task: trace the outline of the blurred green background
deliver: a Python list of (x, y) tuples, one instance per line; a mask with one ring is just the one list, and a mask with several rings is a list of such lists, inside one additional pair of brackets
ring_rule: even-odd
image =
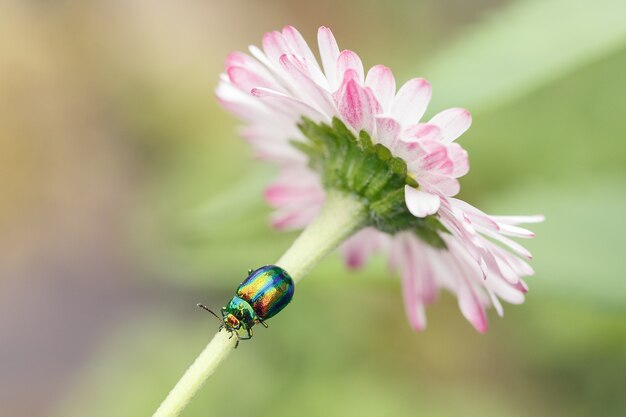
[(31, 1), (4, 0), (0, 4), (0, 414), (8, 417), (149, 416), (218, 326), (214, 320), (194, 307), (198, 301), (219, 309), (249, 268), (276, 260), (296, 235), (271, 231), (260, 192), (273, 170), (250, 160), (250, 152), (236, 134), (237, 121), (218, 107), (213, 92), (227, 52), (260, 43), (262, 33), (292, 23), (313, 44), (318, 25), (331, 26), (342, 47), (358, 51), (367, 67), (381, 62), (391, 67), (399, 81), (423, 75), (434, 83), (432, 112), (453, 106), (467, 106), (475, 116), (473, 126), (460, 142), (470, 151), (472, 170), (463, 181), (463, 198), (493, 213), (546, 214), (546, 223), (535, 227), (538, 237), (527, 244), (535, 256), (527, 303), (508, 307), (502, 320), (492, 312), (489, 333), (478, 335), (457, 311), (456, 301), (446, 293), (428, 312), (429, 328), (419, 335), (411, 331), (404, 316), (399, 281), (388, 274), (381, 258), (359, 273), (347, 273), (336, 254), (323, 262), (299, 287), (294, 303), (224, 363), (183, 415), (330, 416), (626, 416), (626, 221), (626, 4), (622, 0), (576, 1), (556, 0), (296, 1)]

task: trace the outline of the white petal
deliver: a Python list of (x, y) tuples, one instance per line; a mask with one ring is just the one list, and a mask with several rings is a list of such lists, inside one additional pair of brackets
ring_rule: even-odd
[(520, 244), (498, 233), (495, 233), (489, 230), (484, 230), (483, 234), (484, 232), (488, 236), (494, 239), (499, 241), (508, 247), (513, 251), (519, 255), (524, 257), (528, 259), (532, 259), (532, 254), (525, 248)]
[(300, 33), (293, 26), (285, 26), (282, 32), (283, 37), (293, 53), (303, 58), (303, 62), (305, 63), (310, 77), (318, 84), (327, 88), (328, 84), (326, 78), (322, 72), (316, 59), (308, 45)]
[(432, 90), (429, 82), (424, 79), (416, 78), (408, 81), (400, 88), (393, 102), (391, 109), (391, 114), (405, 126), (409, 126), (417, 123), (421, 118), (425, 112), (431, 97)]
[(284, 70), (291, 78), (296, 89), (299, 90), (299, 94), (304, 96), (312, 101), (316, 108), (324, 114), (332, 118), (336, 113), (336, 107), (333, 99), (329, 92), (314, 82), (306, 72), (302, 68), (304, 64), (298, 60), (295, 56), (282, 55), (279, 61), (281, 66)]
[[(235, 66), (246, 68), (252, 72), (263, 78), (273, 82), (278, 85), (274, 77), (265, 65), (264, 65), (256, 59), (247, 54), (240, 52), (234, 52), (229, 54), (226, 60), (225, 66), (228, 72), (228, 68)], [(257, 51), (262, 55), (266, 59), (264, 55), (261, 51)]]
[(496, 221), (490, 216), (468, 203), (463, 200), (453, 198), (449, 200), (453, 206), (463, 211), (463, 215), (469, 220), (476, 225), (478, 225), (490, 230), (498, 231), (499, 227)]
[(337, 74), (337, 62), (340, 52), (336, 41), (330, 29), (323, 26), (318, 29), (318, 45), (324, 71), (329, 84), (330, 90), (332, 93), (336, 90), (342, 80)]
[(441, 128), (441, 132), (442, 142), (449, 143), (453, 141), (463, 134), (471, 125), (471, 116), (468, 110), (460, 108), (453, 108), (443, 111), (434, 116), (429, 122), (438, 126)]
[(263, 87), (277, 90), (281, 88), (273, 80), (265, 78), (258, 73), (244, 67), (235, 66), (231, 66), (227, 68), (227, 73), (232, 84), (236, 86), (248, 94), (255, 87)]
[(407, 207), (414, 216), (422, 218), (435, 213), (438, 211), (440, 204), (440, 198), (436, 195), (418, 190), (407, 185), (405, 187), (405, 199)]
[(503, 235), (515, 236), (522, 238), (530, 238), (534, 237), (534, 233), (526, 229), (516, 226), (504, 224), (500, 223), (500, 230)]
[(365, 85), (371, 88), (375, 96), (381, 105), (383, 112), (390, 112), (393, 98), (394, 98), (396, 86), (395, 79), (390, 69), (382, 65), (376, 65), (368, 71), (365, 81)]
[(512, 225), (516, 225), (526, 223), (539, 223), (545, 221), (545, 217), (542, 215), (531, 215), (527, 216), (492, 216), (495, 221), (505, 223)]
[(500, 317), (503, 317), (504, 313), (503, 307), (493, 290), (487, 288), (487, 292), (490, 298), (491, 302), (497, 313)]
[(284, 26), (282, 33), (284, 38), (291, 50), (295, 53), (305, 58), (306, 61), (313, 65), (317, 65), (317, 62), (311, 50), (306, 42), (300, 33), (292, 26)]
[(268, 58), (270, 62), (277, 63), (279, 59), (282, 55), (290, 53), (291, 51), (285, 39), (281, 32), (275, 31), (264, 33), (262, 42), (263, 50), (265, 54)]
[(324, 121), (327, 122), (330, 120), (328, 117), (309, 105), (293, 97), (271, 89), (261, 88), (254, 88), (250, 91), (253, 96), (265, 101), (273, 108), (287, 115), (296, 120), (299, 120), (302, 116), (306, 116), (316, 122)]

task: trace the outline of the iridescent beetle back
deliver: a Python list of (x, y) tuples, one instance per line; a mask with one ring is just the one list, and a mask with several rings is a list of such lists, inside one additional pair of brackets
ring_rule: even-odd
[[(295, 289), (294, 281), (285, 270), (275, 265), (268, 265), (254, 270), (250, 270), (248, 277), (237, 287), (236, 294), (225, 307), (221, 309), (223, 322), (222, 327), (237, 337), (237, 346), (240, 339), (250, 339), (252, 335), (252, 328), (257, 322), (267, 327), (266, 320), (274, 316), (287, 306), (293, 297)], [(248, 337), (241, 337), (238, 332), (242, 328), (247, 331)], [(214, 313), (203, 305), (198, 305), (207, 310), (217, 317)]]

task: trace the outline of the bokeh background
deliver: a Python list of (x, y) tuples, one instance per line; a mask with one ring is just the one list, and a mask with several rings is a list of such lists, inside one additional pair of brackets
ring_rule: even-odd
[(227, 52), (259, 43), (263, 32), (292, 23), (313, 43), (318, 25), (331, 26), (342, 47), (358, 51), (367, 67), (382, 62), (393, 69), (399, 81), (425, 75), (434, 85), (433, 111), (463, 105), (473, 112), (473, 126), (460, 142), (470, 151), (472, 170), (463, 181), (463, 197), (491, 213), (545, 213), (548, 221), (534, 228), (539, 236), (527, 245), (535, 254), (536, 275), (528, 280), (531, 290), (524, 306), (508, 306), (503, 320), (491, 312), (489, 333), (478, 335), (457, 311), (455, 299), (446, 294), (428, 311), (429, 329), (420, 335), (411, 331), (404, 317), (399, 283), (378, 259), (362, 272), (347, 273), (336, 254), (323, 262), (299, 287), (294, 303), (225, 362), (183, 415), (187, 417), (246, 413), (258, 416), (622, 416), (626, 415), (626, 101), (626, 4), (621, 0), (412, 0), (295, 2), (290, 0), (172, 1), (131, 0), (71, 1), (2, 0), (0, 8), (0, 415), (10, 417), (149, 416), (215, 330), (218, 323), (195, 307), (196, 301), (220, 308), (250, 268), (276, 260), (296, 235), (271, 231), (261, 193), (273, 170), (255, 162), (236, 132), (237, 121), (218, 107), (213, 92)]

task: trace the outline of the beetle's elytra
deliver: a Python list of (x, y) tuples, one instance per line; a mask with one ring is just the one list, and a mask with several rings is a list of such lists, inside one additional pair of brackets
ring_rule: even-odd
[[(278, 313), (287, 306), (293, 297), (295, 288), (293, 280), (285, 270), (275, 265), (268, 265), (254, 270), (250, 270), (248, 277), (237, 287), (236, 294), (225, 307), (221, 308), (223, 323), (220, 328), (224, 328), (237, 338), (237, 346), (240, 339), (250, 339), (253, 335), (252, 328), (257, 322), (267, 327), (265, 321)], [(247, 330), (247, 337), (242, 337), (238, 334), (240, 329)], [(219, 319), (217, 315), (203, 305), (198, 305), (207, 310)]]

